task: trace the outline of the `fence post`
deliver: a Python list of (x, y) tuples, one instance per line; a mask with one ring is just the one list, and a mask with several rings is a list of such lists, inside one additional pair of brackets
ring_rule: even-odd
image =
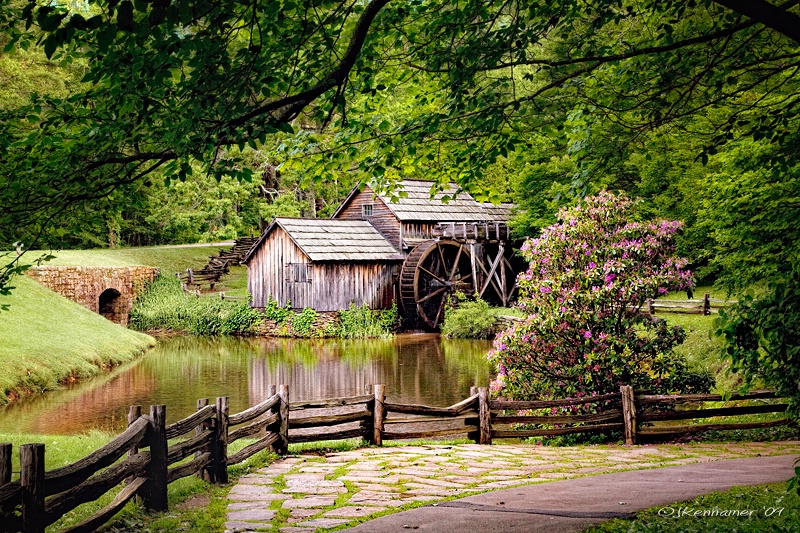
[(489, 404), (489, 395), (488, 388), (478, 388), (479, 418), (479, 444), (492, 444), (492, 434), (490, 413)]
[(648, 313), (651, 315), (655, 315), (655, 310), (654, 303), (653, 299), (648, 299), (647, 298), (646, 303), (648, 309)]
[(382, 441), (385, 413), (385, 408), (384, 404), (385, 400), (385, 384), (376, 384), (374, 387), (374, 402), (373, 413), (372, 430), (371, 443), (377, 446), (382, 446)]
[(45, 494), (44, 490), (45, 456), (45, 444), (26, 444), (20, 446), (20, 463), (21, 467), (20, 482), (22, 490), (22, 533), (43, 533), (45, 529)]
[(478, 387), (476, 386), (471, 386), (470, 388), (469, 395), (470, 397), (475, 395), (478, 394)]
[(703, 315), (711, 315), (710, 296), (707, 292), (704, 296), (703, 303)]
[(1, 485), (11, 482), (12, 470), (12, 443), (0, 443), (0, 485)]
[(279, 427), (280, 443), (275, 448), (276, 453), (281, 455), (287, 453), (288, 449), (288, 444), (289, 438), (288, 434), (289, 422), (289, 389), (287, 385), (283, 384), (279, 385), (280, 407), (280, 429)]
[[(211, 423), (208, 419), (195, 429), (195, 435), (199, 435), (204, 431), (212, 427), (212, 422)], [(196, 410), (200, 410), (207, 406), (209, 402), (207, 398), (197, 399), (196, 406)], [(209, 480), (208, 467), (199, 470), (196, 474), (200, 479)], [(206, 448), (195, 452), (194, 457), (196, 458), (206, 451), (210, 450)]]
[(187, 281), (189, 285), (190, 285), (194, 283), (194, 274), (192, 269), (191, 268), (187, 268)]
[[(134, 423), (141, 415), (141, 405), (133, 405), (129, 407), (129, 411), (127, 417), (128, 426)], [(138, 453), (139, 449), (138, 446), (132, 446), (130, 450), (128, 451), (127, 456), (130, 457)], [(133, 481), (134, 478), (133, 476), (126, 479), (127, 483)]]
[(217, 421), (215, 435), (215, 440), (212, 445), (213, 449), (212, 454), (212, 469), (213, 467), (212, 481), (216, 483), (228, 483), (227, 458), (229, 415), (228, 397), (218, 397), (216, 400), (216, 407)]
[(146, 476), (147, 480), (141, 489), (142, 503), (147, 509), (157, 511), (164, 511), (168, 509), (167, 492), (167, 465), (168, 447), (166, 433), (166, 405), (150, 405), (150, 423), (147, 440), (150, 450), (150, 460), (146, 468)]
[(624, 431), (625, 445), (631, 445), (636, 444), (637, 436), (637, 425), (634, 392), (633, 387), (626, 385), (621, 385), (620, 390), (622, 403), (623, 415)]

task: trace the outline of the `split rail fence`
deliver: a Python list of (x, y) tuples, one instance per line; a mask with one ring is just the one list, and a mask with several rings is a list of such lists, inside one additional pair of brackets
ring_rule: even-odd
[(730, 300), (711, 298), (709, 294), (705, 294), (703, 299), (672, 300), (668, 299), (648, 299), (646, 303), (647, 312), (652, 315), (659, 313), (669, 313), (698, 314), (709, 315), (713, 313), (718, 313), (720, 308), (727, 307), (737, 302)]
[[(369, 386), (366, 395), (290, 403), (288, 386), (270, 387), (268, 399), (239, 413), (229, 414), (227, 397), (217, 398), (213, 405), (206, 399), (198, 400), (195, 414), (167, 426), (165, 405), (151, 405), (149, 415), (143, 415), (140, 405), (130, 407), (127, 429), (99, 450), (69, 465), (46, 472), (44, 444), (25, 444), (20, 447), (20, 478), (12, 481), (12, 444), (0, 444), (0, 519), (6, 532), (39, 533), (79, 505), (96, 500), (119, 485), (124, 486), (109, 504), (89, 518), (62, 531), (91, 532), (109, 520), (136, 496), (148, 510), (167, 510), (167, 486), (175, 480), (196, 474), (213, 483), (228, 482), (227, 466), (240, 463), (264, 449), (285, 455), (288, 444), (360, 437), (379, 447), (384, 440), (465, 436), (481, 444), (491, 444), (493, 439), (621, 431), (628, 445), (709, 430), (728, 430), (772, 427), (792, 423), (787, 417), (761, 422), (676, 426), (663, 423), (691, 419), (785, 412), (786, 403), (772, 403), (776, 396), (772, 391), (758, 391), (726, 398), (710, 394), (676, 395), (637, 394), (630, 386), (622, 386), (620, 392), (589, 397), (538, 401), (490, 400), (488, 389), (473, 387), (467, 399), (447, 408), (386, 402), (384, 385)], [(689, 403), (752, 400), (757, 404), (707, 409), (677, 409)], [(234, 453), (229, 453), (229, 444), (247, 437), (253, 441)], [(577, 406), (588, 406), (589, 414), (552, 414)]]

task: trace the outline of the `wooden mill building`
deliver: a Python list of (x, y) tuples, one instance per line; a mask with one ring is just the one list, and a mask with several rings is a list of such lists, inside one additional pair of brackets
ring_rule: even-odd
[(465, 191), (447, 199), (456, 192), (455, 184), (431, 198), (429, 181), (406, 180), (399, 184), (395, 201), (367, 187), (353, 189), (330, 219), (300, 219), (278, 218), (267, 228), (245, 258), (248, 269), (248, 286), (255, 307), (265, 307), (270, 297), (282, 306), (290, 302), (293, 308), (311, 307), (318, 311), (334, 311), (365, 303), (372, 309), (387, 308), (396, 300), (411, 323), (434, 328), (441, 322), (447, 295), (457, 291), (476, 293), (506, 306), (512, 297), (516, 275), (511, 257), (510, 234), (507, 224), (512, 205), (479, 203)]

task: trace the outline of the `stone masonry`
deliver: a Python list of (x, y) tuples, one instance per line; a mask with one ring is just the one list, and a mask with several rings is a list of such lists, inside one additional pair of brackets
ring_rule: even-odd
[(99, 313), (115, 323), (127, 325), (134, 298), (145, 285), (153, 280), (158, 273), (158, 268), (142, 266), (118, 267), (55, 266), (35, 266), (26, 272), (29, 276), (46, 287), (94, 312)]

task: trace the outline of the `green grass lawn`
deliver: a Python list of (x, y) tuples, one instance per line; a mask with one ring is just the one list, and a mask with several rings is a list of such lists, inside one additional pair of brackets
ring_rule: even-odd
[(96, 375), (102, 371), (135, 358), (156, 343), (152, 337), (122, 327), (45, 288), (26, 276), (19, 276), (11, 281), (16, 287), (10, 297), (0, 297), (0, 303), (10, 303), (10, 310), (0, 312), (0, 403), (4, 403), (11, 397), (53, 389), (61, 383)]
[[(207, 264), (210, 256), (216, 254), (223, 247), (219, 246), (179, 247), (145, 247), (83, 250), (67, 250), (48, 252), (57, 257), (44, 264), (59, 266), (133, 266), (140, 265), (158, 267), (164, 273), (169, 275), (191, 268), (198, 270)], [(46, 252), (36, 251), (28, 251), (28, 259), (31, 261)]]

